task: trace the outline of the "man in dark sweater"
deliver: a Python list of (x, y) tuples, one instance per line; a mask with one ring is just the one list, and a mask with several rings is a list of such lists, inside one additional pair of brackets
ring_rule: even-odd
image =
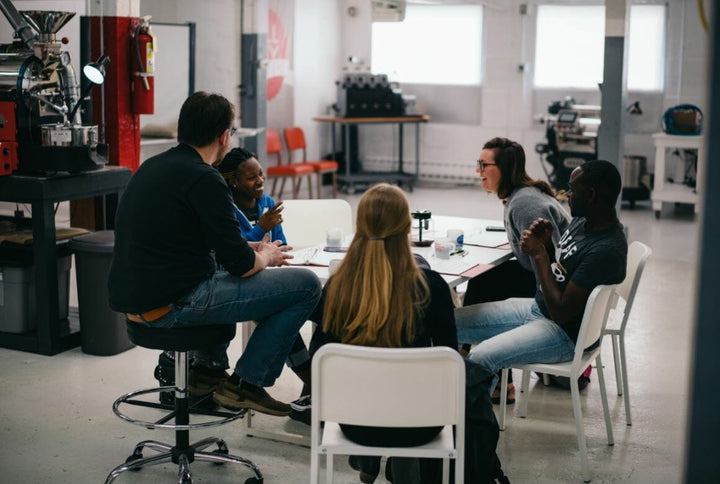
[(554, 363), (572, 360), (579, 329), (589, 295), (596, 286), (621, 283), (625, 278), (627, 245), (622, 225), (617, 218), (615, 204), (621, 189), (621, 180), (617, 169), (608, 161), (596, 160), (586, 163), (575, 169), (571, 175), (568, 194), (572, 220), (555, 248), (551, 242), (552, 226), (548, 220), (538, 219), (522, 232), (520, 243), (521, 250), (528, 254), (534, 266), (539, 288), (535, 298), (519, 298), (496, 302), (478, 304), (456, 309), (456, 322), (459, 342), (478, 343), (467, 357), (472, 361), (481, 364), (493, 372), (518, 364), (537, 363)]
[(320, 282), (313, 273), (304, 269), (263, 270), (268, 267), (285, 265), (288, 255), (276, 244), (267, 241), (248, 242), (244, 239), (234, 212), (231, 194), (223, 178), (211, 165), (222, 159), (230, 147), (234, 109), (231, 103), (220, 95), (199, 92), (190, 96), (182, 106), (178, 122), (178, 146), (144, 162), (131, 179), (119, 204), (116, 219), (114, 255), (108, 282), (111, 307), (136, 323), (161, 328), (256, 321), (257, 326), (231, 376), (224, 371), (228, 368), (227, 345), (194, 353), (194, 365), (190, 375), (190, 385), (215, 391), (215, 402), (232, 409), (247, 408), (274, 415), (290, 415), (290, 406), (274, 399), (263, 389), (274, 384), (300, 328), (314, 308), (320, 295)]

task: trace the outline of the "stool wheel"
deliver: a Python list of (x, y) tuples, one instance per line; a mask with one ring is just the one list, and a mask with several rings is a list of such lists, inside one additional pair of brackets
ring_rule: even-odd
[[(217, 445), (218, 445), (218, 449), (212, 451), (213, 454), (225, 455), (229, 455), (229, 451), (226, 444), (223, 442), (218, 442)], [(224, 465), (224, 462), (213, 462), (214, 464), (215, 465), (219, 466)]]
[[(143, 458), (143, 457), (142, 453), (136, 454), (134, 453), (128, 457), (125, 461), (125, 463), (131, 463), (137, 460), (139, 460)], [(134, 468), (128, 469), (133, 472), (137, 472), (141, 470), (143, 468), (141, 467), (136, 467), (138, 468)]]
[(262, 478), (259, 479), (255, 477), (251, 477), (245, 480), (245, 484), (263, 484), (263, 482), (264, 482)]

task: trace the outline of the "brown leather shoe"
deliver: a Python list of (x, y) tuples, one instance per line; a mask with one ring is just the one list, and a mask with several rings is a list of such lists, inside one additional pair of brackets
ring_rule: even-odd
[(221, 385), (231, 376), (224, 372), (223, 374), (213, 375), (194, 369), (190, 369), (188, 376), (188, 391), (191, 395), (198, 396), (206, 395), (212, 393), (221, 387)]
[(213, 401), (226, 408), (235, 411), (245, 408), (255, 410), (262, 413), (275, 416), (289, 416), (291, 412), (291, 406), (274, 399), (266, 392), (264, 388), (245, 384), (242, 388), (238, 385), (225, 381), (221, 387), (213, 393)]

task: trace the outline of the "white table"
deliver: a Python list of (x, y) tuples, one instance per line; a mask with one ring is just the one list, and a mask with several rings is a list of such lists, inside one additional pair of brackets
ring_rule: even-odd
[[(464, 255), (460, 254), (453, 255), (447, 260), (435, 258), (434, 247), (412, 247), (412, 252), (422, 256), (427, 260), (431, 267), (442, 275), (451, 288), (468, 281), (471, 277), (461, 273), (478, 265), (487, 267), (497, 265), (513, 257), (511, 250), (507, 245), (507, 236), (505, 232), (488, 232), (485, 227), (492, 226), (503, 226), (502, 221), (494, 220), (446, 216), (436, 216), (432, 218), (434, 227), (426, 237), (445, 238), (448, 229), (463, 229), (465, 238)], [(323, 245), (293, 251), (297, 258), (293, 262), (294, 266), (304, 267), (316, 273), (323, 283), (329, 278), (328, 265), (330, 260), (343, 258), (345, 254), (341, 252), (323, 252)], [(302, 263), (306, 256), (311, 256), (307, 265)], [(346, 240), (348, 245), (353, 236), (349, 236)]]
[[(652, 192), (652, 202), (656, 218), (660, 218), (663, 202), (693, 203), (695, 207), (695, 213), (699, 212), (699, 198), (696, 189), (683, 183), (671, 182), (667, 181), (666, 168), (666, 150), (676, 148), (697, 150), (697, 162), (696, 187), (701, 185), (701, 179), (704, 172), (703, 166), (705, 161), (704, 140), (702, 136), (687, 136), (671, 135), (664, 133), (656, 133), (652, 135), (656, 149), (655, 159), (654, 186)], [(669, 173), (677, 173), (674, 166)]]

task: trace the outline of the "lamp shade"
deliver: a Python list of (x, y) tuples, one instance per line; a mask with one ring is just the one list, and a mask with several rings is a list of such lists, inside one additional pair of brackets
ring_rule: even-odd
[(83, 68), (83, 72), (87, 79), (94, 84), (102, 84), (104, 81), (105, 73), (105, 69), (110, 60), (107, 56), (103, 55), (98, 59), (98, 61), (86, 64)]

